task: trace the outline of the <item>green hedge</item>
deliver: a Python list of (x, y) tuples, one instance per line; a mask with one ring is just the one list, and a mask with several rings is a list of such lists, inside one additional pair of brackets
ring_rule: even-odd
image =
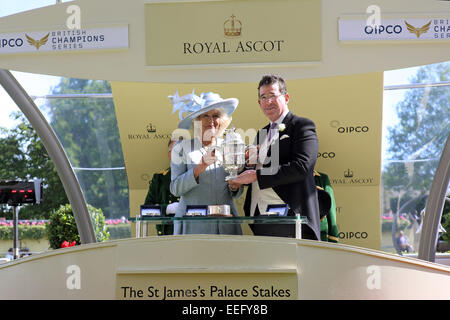
[(446, 212), (448, 213), (443, 214), (442, 221), (442, 225), (446, 232), (441, 235), (441, 239), (444, 241), (450, 242), (450, 212)]
[[(61, 206), (50, 214), (49, 223), (46, 228), (47, 234), (47, 238), (52, 249), (56, 249), (61, 248), (61, 244), (65, 241), (71, 242), (75, 241), (76, 244), (80, 244), (81, 242), (71, 204), (61, 205)], [(96, 208), (88, 204), (87, 206), (95, 234), (96, 242), (102, 242), (109, 239), (109, 233), (107, 232), (105, 218), (101, 209)]]
[(107, 229), (110, 235), (110, 240), (116, 239), (131, 238), (131, 224), (127, 224), (123, 224), (111, 225), (107, 225)]
[[(395, 231), (400, 231), (400, 230), (404, 231), (406, 228), (410, 226), (410, 222), (408, 220), (398, 219), (397, 222), (397, 230)], [(382, 232), (391, 232), (392, 230), (392, 220), (386, 220), (382, 221)]]
[[(46, 228), (45, 225), (37, 226), (26, 226), (18, 225), (19, 239), (42, 240), (47, 240)], [(109, 225), (106, 226), (107, 230), (110, 234), (110, 240), (114, 239), (131, 238), (131, 224), (125, 224)], [(0, 240), (13, 240), (13, 226), (0, 226)]]
[[(18, 235), (19, 239), (28, 239), (37, 240), (41, 239), (46, 238), (46, 229), (45, 225), (35, 226), (26, 226), (18, 225)], [(0, 226), (0, 240), (13, 240), (13, 226)]]

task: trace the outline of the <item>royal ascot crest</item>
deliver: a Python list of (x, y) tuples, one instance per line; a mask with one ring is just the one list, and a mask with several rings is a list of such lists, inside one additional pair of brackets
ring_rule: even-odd
[(239, 37), (241, 34), (242, 29), (242, 25), (241, 21), (236, 19), (236, 18), (233, 14), (229, 19), (225, 20), (224, 25), (223, 23), (224, 33), (225, 37)]
[(153, 123), (149, 123), (147, 126), (147, 132), (152, 133), (156, 132), (156, 128), (151, 124)]
[(168, 140), (172, 137), (172, 133), (158, 133), (156, 127), (156, 126), (151, 123), (148, 123), (145, 128), (145, 131), (143, 130), (139, 132), (129, 132), (127, 136), (129, 141), (130, 140), (140, 141), (151, 140), (156, 140), (160, 139), (164, 140)]
[[(321, 55), (321, 15), (320, 2), (309, 0), (280, 0), (276, 1), (252, 0), (251, 3), (247, 1), (226, 1), (178, 2), (164, 3), (158, 2), (146, 4), (146, 33), (147, 65), (157, 67), (162, 66), (218, 64), (257, 63), (278, 63), (308, 62), (320, 61)], [(274, 11), (283, 10), (279, 8), (289, 8), (281, 21), (269, 18)], [(182, 15), (174, 15), (173, 12), (182, 12)], [(256, 15), (254, 7), (259, 8)], [(166, 30), (162, 34), (159, 30)]]
[(358, 185), (360, 186), (367, 185), (372, 185), (375, 183), (375, 179), (373, 177), (367, 176), (362, 177), (360, 176), (355, 175), (355, 171), (349, 168), (343, 172), (343, 178), (335, 177), (337, 178), (331, 178), (330, 183), (331, 181), (332, 185), (348, 186)]
[[(252, 53), (250, 52), (261, 53), (267, 52), (265, 53), (281, 52), (285, 43), (285, 40), (259, 40), (237, 41), (239, 42), (231, 41), (211, 41), (189, 42), (183, 42), (183, 54), (190, 54), (194, 55), (223, 53), (227, 54)], [(227, 18), (223, 24), (223, 30), (225, 38), (232, 39), (241, 37), (242, 33), (242, 22), (235, 18), (237, 17), (233, 14)]]

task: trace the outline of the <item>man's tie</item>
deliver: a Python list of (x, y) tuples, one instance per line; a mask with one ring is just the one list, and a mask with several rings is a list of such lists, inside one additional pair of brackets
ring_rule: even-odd
[(275, 130), (276, 126), (277, 128), (277, 123), (273, 122), (270, 126), (268, 138), (268, 142), (270, 142), (272, 137), (272, 131)]

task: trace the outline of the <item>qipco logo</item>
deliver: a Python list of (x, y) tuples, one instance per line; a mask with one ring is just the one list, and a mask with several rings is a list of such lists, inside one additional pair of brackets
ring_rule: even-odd
[(364, 32), (369, 35), (384, 34), (384, 33), (389, 34), (400, 34), (402, 31), (402, 27), (399, 25), (366, 25), (364, 29)]
[(330, 127), (335, 128), (338, 133), (341, 134), (356, 134), (365, 133), (369, 132), (369, 127), (365, 125), (345, 126), (341, 124), (338, 120), (334, 120), (330, 121)]
[(367, 239), (368, 237), (368, 233), (363, 231), (364, 232), (354, 232), (350, 231), (348, 232), (340, 232), (338, 235), (339, 239), (346, 239), (350, 240), (351, 239)]
[(337, 131), (342, 134), (343, 133), (365, 133), (369, 131), (369, 127), (367, 126), (350, 126), (344, 127), (340, 126), (342, 127), (338, 127)]
[(335, 152), (331, 152), (333, 151), (329, 152), (319, 152), (317, 155), (318, 160), (319, 158), (326, 159), (332, 159), (336, 157), (336, 156)]
[(7, 39), (0, 39), (0, 48), (9, 47), (13, 48), (14, 47), (21, 47), (23, 44), (23, 40), (20, 38), (11, 38)]

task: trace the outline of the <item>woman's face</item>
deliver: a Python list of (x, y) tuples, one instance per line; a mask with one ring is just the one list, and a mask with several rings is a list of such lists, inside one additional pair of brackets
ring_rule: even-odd
[(210, 141), (213, 136), (215, 136), (219, 129), (222, 121), (221, 114), (219, 110), (215, 109), (212, 110), (207, 112), (199, 116), (200, 119), (202, 124), (203, 141)]

